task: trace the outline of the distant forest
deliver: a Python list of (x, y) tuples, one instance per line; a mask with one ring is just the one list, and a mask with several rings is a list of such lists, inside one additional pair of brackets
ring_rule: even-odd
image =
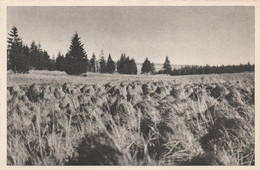
[[(230, 65), (224, 66), (225, 65), (219, 66), (208, 66), (210, 65), (202, 66), (187, 66), (177, 69), (173, 69), (168, 73), (173, 76), (178, 75), (184, 75), (203, 74), (216, 74), (229, 73), (233, 73), (250, 72), (254, 72), (255, 65), (253, 63), (253, 65), (249, 63), (247, 64), (234, 65)], [(156, 73), (160, 74), (166, 74), (162, 71), (164, 70), (161, 70)]]
[[(7, 60), (7, 69), (11, 70), (15, 73), (29, 73), (29, 70), (55, 70), (64, 71), (68, 74), (73, 75), (79, 75), (87, 72), (112, 73), (116, 72), (120, 74), (137, 74), (137, 66), (134, 58), (131, 58), (124, 53), (121, 54), (120, 58), (117, 62), (113, 61), (111, 53), (106, 60), (102, 49), (98, 60), (94, 52), (90, 60), (89, 60), (86, 51), (85, 53), (84, 45), (81, 41), (79, 36), (76, 32), (72, 37), (71, 44), (67, 53), (64, 55), (59, 52), (56, 57), (50, 58), (49, 54), (44, 50), (42, 49), (40, 44), (36, 44), (33, 40), (30, 47), (23, 44), (22, 39), (18, 34), (18, 29), (14, 26), (8, 35)], [(179, 75), (206, 74), (238, 73), (243, 72), (254, 72), (255, 65), (250, 63), (246, 64), (221, 66), (186, 66), (176, 69), (177, 68), (172, 69), (170, 60), (166, 55), (165, 61), (161, 70), (157, 71), (155, 70), (154, 63), (150, 62), (148, 58), (146, 58), (142, 65), (141, 74), (166, 74), (174, 76)]]

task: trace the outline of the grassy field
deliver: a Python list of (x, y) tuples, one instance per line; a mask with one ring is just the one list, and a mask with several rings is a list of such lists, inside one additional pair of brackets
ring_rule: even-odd
[(254, 165), (255, 160), (254, 125), (255, 127), (254, 73), (227, 74), (217, 75), (172, 76), (160, 75), (113, 75), (88, 73), (86, 77), (82, 76), (68, 76), (64, 72), (52, 71), (33, 71), (29, 74), (16, 74), (8, 73), (7, 102), (8, 113), (7, 118), (7, 165), (14, 165)]
[(58, 84), (63, 85), (61, 84), (68, 83), (73, 85), (84, 84), (104, 84), (110, 82), (133, 81), (137, 81), (139, 80), (143, 82), (156, 81), (173, 81), (176, 83), (184, 84), (191, 83), (199, 83), (222, 82), (220, 83), (229, 82), (235, 82), (239, 80), (247, 80), (253, 83), (254, 81), (254, 73), (246, 73), (230, 74), (226, 74), (194, 75), (179, 76), (161, 75), (133, 75), (111, 74), (107, 74), (93, 73), (89, 72), (86, 76), (78, 76), (68, 75), (64, 72), (56, 71), (40, 71), (34, 70), (36, 71), (30, 71), (30, 74), (15, 74), (8, 72), (7, 77), (7, 86), (9, 87), (17, 85), (18, 86), (23, 86), (30, 85), (34, 83), (39, 84)]

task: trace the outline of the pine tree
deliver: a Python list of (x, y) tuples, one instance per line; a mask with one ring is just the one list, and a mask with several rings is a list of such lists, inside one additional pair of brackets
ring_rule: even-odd
[(66, 66), (65, 71), (68, 74), (75, 75), (79, 75), (83, 73), (87, 72), (88, 62), (86, 53), (83, 46), (84, 46), (80, 40), (80, 39), (77, 33), (75, 33), (71, 41), (70, 49), (66, 55), (65, 62), (66, 63), (65, 66)]
[(171, 74), (171, 70), (172, 70), (170, 62), (168, 58), (168, 56), (166, 56), (165, 61), (163, 65), (163, 68), (164, 74)]
[(147, 57), (142, 65), (141, 71), (143, 75), (145, 73), (151, 73), (152, 75), (155, 71), (154, 64), (149, 61), (148, 58)]
[(28, 50), (27, 46), (23, 46), (22, 41), (23, 40), (19, 37), (17, 28), (14, 26), (13, 26), (9, 34), (8, 40), (7, 55), (7, 69), (11, 69), (15, 72), (19, 72), (24, 73), (28, 71), (29, 71), (28, 54)]
[(115, 63), (112, 59), (110, 54), (109, 54), (107, 62), (107, 72), (110, 73), (114, 73), (115, 71)]

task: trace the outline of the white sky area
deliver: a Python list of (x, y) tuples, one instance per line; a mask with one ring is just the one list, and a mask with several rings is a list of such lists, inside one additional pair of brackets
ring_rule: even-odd
[(51, 57), (59, 52), (66, 54), (69, 49), (71, 39), (76, 30), (79, 35), (90, 60), (93, 51), (98, 57), (102, 48), (107, 59), (109, 52), (114, 60), (118, 60), (121, 53), (126, 53), (127, 56), (135, 58), (136, 62), (143, 62), (147, 56), (150, 61), (157, 63), (163, 63), (167, 55), (172, 64), (183, 65), (216, 65), (255, 63), (254, 57), (255, 48), (254, 7), (173, 7), (88, 7), (8, 7), (7, 14), (7, 30), (10, 31), (14, 24), (18, 29), (18, 32), (24, 43), (29, 46), (33, 40), (37, 43), (40, 42), (42, 49), (46, 50)]

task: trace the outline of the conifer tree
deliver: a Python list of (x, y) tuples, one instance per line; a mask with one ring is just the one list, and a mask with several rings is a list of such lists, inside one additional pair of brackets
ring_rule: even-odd
[(90, 58), (89, 67), (89, 71), (92, 72), (97, 72), (98, 69), (96, 68), (98, 68), (97, 65), (96, 57), (94, 53), (93, 54), (91, 60)]
[(58, 53), (55, 64), (55, 69), (60, 71), (64, 71), (65, 69), (65, 59), (63, 55), (59, 52)]
[(149, 61), (147, 57), (142, 65), (141, 72), (142, 74), (147, 73), (151, 73), (152, 75), (155, 71), (154, 64)]
[(115, 63), (112, 59), (110, 54), (109, 54), (107, 62), (107, 72), (110, 73), (114, 73), (115, 71)]
[(128, 74), (137, 74), (137, 66), (135, 60), (132, 58), (129, 62), (129, 69), (128, 67), (129, 71), (128, 69)]
[(27, 46), (23, 46), (22, 41), (23, 40), (19, 37), (17, 28), (14, 26), (13, 26), (9, 34), (8, 40), (7, 55), (7, 69), (11, 69), (15, 72), (25, 73), (25, 72), (29, 71), (28, 54), (28, 48)]
[(131, 60), (128, 55), (128, 57), (125, 56), (127, 55), (123, 54), (125, 53), (121, 54), (121, 56), (117, 63), (117, 72), (121, 74), (137, 74), (137, 67), (134, 59), (132, 58)]
[(48, 66), (48, 70), (56, 70), (56, 61), (54, 55), (53, 56), (50, 60), (49, 58)]
[(126, 74), (126, 63), (125, 65), (126, 61), (126, 55), (123, 53), (122, 53), (120, 58), (117, 62), (117, 72), (121, 74)]
[(104, 53), (102, 49), (101, 51), (99, 65), (100, 69), (99, 72), (102, 73), (106, 73), (106, 62), (104, 57)]
[(79, 75), (83, 73), (87, 72), (88, 62), (86, 53), (84, 49), (84, 44), (81, 42), (79, 37), (77, 33), (76, 32), (72, 38), (70, 48), (65, 58), (65, 72), (68, 74), (75, 75)]
[(32, 69), (40, 70), (49, 69), (49, 66), (51, 61), (50, 57), (46, 51), (41, 48), (41, 44), (39, 42), (37, 46), (34, 40), (31, 44), (29, 58), (29, 64)]
[(155, 69), (154, 63), (151, 63), (151, 74), (155, 74), (156, 70)]
[(172, 70), (170, 62), (168, 58), (168, 56), (166, 56), (165, 61), (163, 65), (163, 70), (164, 74), (171, 74), (171, 70)]
[(99, 64), (100, 66), (100, 73), (106, 73), (107, 69), (106, 71), (106, 62), (104, 58), (105, 57), (101, 57)]
[(38, 64), (39, 52), (36, 44), (35, 41), (32, 41), (30, 48), (29, 64), (32, 69), (35, 69), (36, 68)]
[(38, 67), (39, 70), (43, 70), (48, 68), (48, 66), (51, 61), (50, 57), (47, 52), (48, 51), (42, 50), (41, 50), (40, 54), (40, 58), (39, 62), (40, 60)]

